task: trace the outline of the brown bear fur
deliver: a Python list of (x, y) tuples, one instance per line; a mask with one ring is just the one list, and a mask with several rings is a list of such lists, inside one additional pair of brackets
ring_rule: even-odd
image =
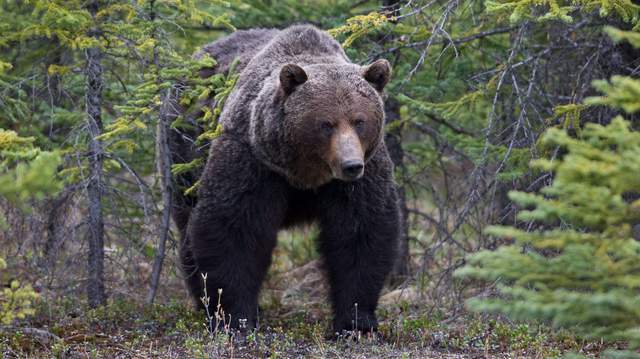
[[(355, 329), (367, 331), (377, 328), (375, 312), (380, 291), (395, 259), (399, 226), (399, 214), (393, 176), (393, 168), (383, 141), (384, 112), (381, 92), (389, 79), (391, 68), (385, 59), (364, 67), (351, 63), (338, 43), (326, 33), (311, 26), (302, 25), (280, 30), (258, 30), (240, 31), (204, 47), (203, 51), (217, 58), (218, 64), (214, 69), (202, 69), (203, 77), (226, 71), (234, 58), (238, 58), (240, 76), (221, 113), (222, 134), (211, 142), (209, 157), (200, 177), (197, 202), (178, 201), (175, 217), (183, 235), (181, 254), (186, 280), (194, 298), (203, 296), (202, 273), (207, 273), (207, 291), (214, 301), (220, 287), (222, 306), (235, 329), (246, 321), (248, 328), (256, 325), (257, 301), (260, 287), (269, 266), (278, 231), (285, 227), (305, 222), (318, 222), (320, 229), (318, 246), (327, 270), (336, 331)], [(173, 134), (171, 146), (183, 162), (188, 146), (180, 135)], [(177, 181), (194, 182), (194, 176)]]

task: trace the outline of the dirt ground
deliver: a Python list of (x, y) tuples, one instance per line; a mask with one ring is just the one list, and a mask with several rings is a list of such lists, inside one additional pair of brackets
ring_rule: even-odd
[(194, 311), (180, 284), (164, 286), (163, 298), (174, 297), (149, 306), (136, 296), (124, 295), (125, 289), (112, 295), (106, 307), (90, 310), (84, 306), (81, 295), (54, 296), (50, 293), (42, 293), (35, 315), (0, 330), (0, 350), (5, 358), (313, 358), (553, 358), (569, 352), (578, 352), (590, 357), (597, 356), (604, 349), (601, 344), (582, 341), (566, 333), (553, 331), (543, 326), (523, 323), (512, 323), (502, 319), (459, 311), (434, 310), (420, 290), (412, 286), (386, 291), (381, 298), (379, 312), (380, 330), (375, 336), (350, 335), (336, 338), (330, 331), (330, 310), (326, 302), (323, 278), (316, 260), (287, 271), (272, 275), (265, 285), (262, 296), (259, 329), (246, 335), (241, 335), (223, 331), (212, 333), (207, 329), (207, 317), (201, 312)]

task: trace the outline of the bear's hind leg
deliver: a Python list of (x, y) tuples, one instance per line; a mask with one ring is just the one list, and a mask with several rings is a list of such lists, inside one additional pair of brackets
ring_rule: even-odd
[(191, 294), (195, 305), (198, 307), (202, 306), (201, 298), (203, 295), (203, 281), (197, 267), (192, 253), (190, 247), (192, 246), (187, 242), (189, 237), (183, 236), (180, 245), (179, 254), (181, 263), (181, 269), (187, 286)]

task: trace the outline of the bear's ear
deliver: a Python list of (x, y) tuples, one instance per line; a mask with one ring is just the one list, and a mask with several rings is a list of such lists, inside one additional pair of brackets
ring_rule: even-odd
[(363, 67), (363, 76), (377, 91), (381, 92), (389, 81), (391, 74), (391, 66), (389, 62), (385, 59), (380, 59), (367, 66)]
[(280, 86), (285, 95), (289, 95), (294, 91), (296, 87), (302, 84), (308, 80), (308, 77), (306, 73), (300, 66), (293, 64), (286, 64), (281, 69), (279, 78), (280, 80)]

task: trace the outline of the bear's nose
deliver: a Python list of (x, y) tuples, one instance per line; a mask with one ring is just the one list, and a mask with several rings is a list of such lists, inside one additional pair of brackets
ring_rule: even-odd
[(345, 161), (342, 165), (342, 172), (345, 179), (349, 180), (353, 180), (359, 178), (363, 174), (364, 164), (361, 160), (351, 160)]

